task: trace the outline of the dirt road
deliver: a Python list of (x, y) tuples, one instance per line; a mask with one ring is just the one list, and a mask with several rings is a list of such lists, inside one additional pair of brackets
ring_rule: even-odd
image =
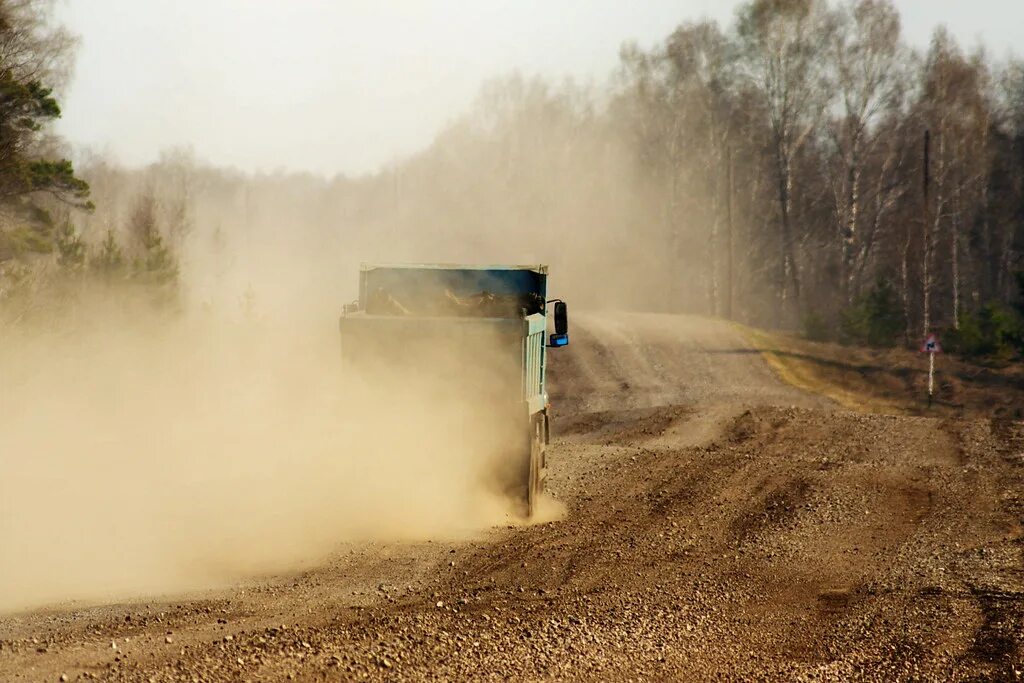
[(96, 680), (131, 681), (576, 679), (625, 680), (775, 679), (780, 680), (1024, 680), (1024, 425), (981, 418), (957, 420), (850, 413), (781, 384), (739, 332), (724, 323), (685, 317), (618, 314), (576, 317), (571, 347), (551, 357), (556, 436), (549, 454), (551, 492), (569, 508), (564, 520), (527, 527), (484, 530), (472, 542), (345, 546), (324, 566), (210, 593), (83, 608), (68, 605), (0, 618), (0, 681)]

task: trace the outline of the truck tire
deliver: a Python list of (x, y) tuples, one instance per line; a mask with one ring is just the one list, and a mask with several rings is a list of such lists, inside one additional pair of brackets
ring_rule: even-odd
[(531, 419), (531, 431), (529, 469), (527, 491), (527, 513), (530, 518), (536, 514), (540, 497), (544, 490), (545, 476), (545, 452), (547, 427), (546, 423), (547, 419), (545, 413), (540, 413)]

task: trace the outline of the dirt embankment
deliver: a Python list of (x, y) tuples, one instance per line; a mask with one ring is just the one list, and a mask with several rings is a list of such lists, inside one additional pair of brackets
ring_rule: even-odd
[(873, 414), (852, 411), (778, 381), (756, 347), (730, 325), (669, 315), (578, 316), (571, 347), (551, 356), (556, 438), (549, 452), (552, 494), (569, 507), (565, 520), (527, 527), (488, 529), (471, 541), (343, 547), (325, 566), (207, 594), (79, 609), (67, 606), (0, 619), (0, 679), (145, 681), (570, 679), (575, 680), (1019, 680), (1024, 669), (1024, 426), (1007, 418)]

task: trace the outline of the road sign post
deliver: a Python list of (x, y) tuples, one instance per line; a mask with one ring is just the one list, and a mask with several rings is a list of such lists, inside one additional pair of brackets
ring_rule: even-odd
[(928, 408), (932, 407), (934, 391), (934, 378), (935, 358), (936, 354), (942, 352), (941, 346), (935, 334), (929, 334), (921, 345), (921, 352), (929, 355), (928, 395)]
[(934, 390), (934, 376), (935, 354), (934, 352), (929, 352), (929, 366), (928, 389), (928, 407), (931, 408), (932, 406)]

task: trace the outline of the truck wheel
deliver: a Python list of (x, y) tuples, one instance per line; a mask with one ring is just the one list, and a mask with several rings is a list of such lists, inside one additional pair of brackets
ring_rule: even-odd
[(540, 497), (544, 489), (545, 424), (545, 417), (541, 414), (531, 420), (531, 436), (527, 499), (527, 513), (530, 518), (536, 513)]

